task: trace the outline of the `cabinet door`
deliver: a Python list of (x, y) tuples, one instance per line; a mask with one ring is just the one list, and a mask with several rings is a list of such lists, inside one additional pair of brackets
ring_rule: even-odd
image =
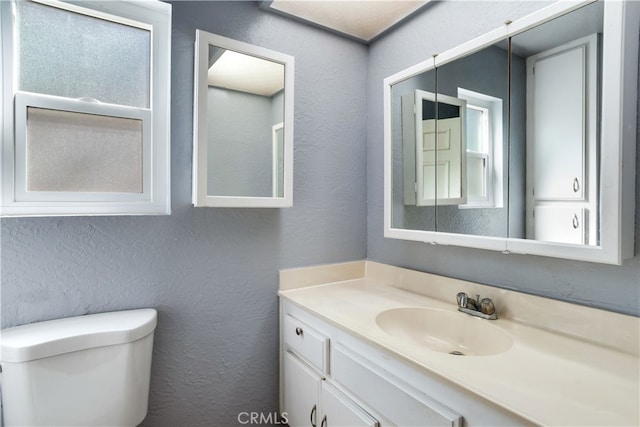
[(583, 79), (584, 71), (584, 50), (580, 46), (543, 58), (536, 58), (533, 66), (535, 71), (531, 73), (533, 80), (533, 121), (534, 185), (536, 197), (542, 199), (581, 199), (584, 161), (584, 134), (585, 88)]
[(335, 381), (371, 408), (394, 424), (400, 426), (427, 427), (425, 426), (456, 427), (462, 426), (462, 417), (434, 399), (436, 396), (429, 396), (405, 384), (399, 379), (389, 374), (381, 367), (373, 364), (356, 353), (338, 344), (332, 354), (332, 374)]
[(593, 35), (574, 41), (527, 58), (528, 104), (527, 144), (531, 143), (534, 174), (533, 181), (536, 198), (546, 200), (580, 200), (585, 198), (585, 180), (590, 172), (586, 169), (588, 159), (595, 151), (596, 138), (594, 125), (596, 118), (596, 102), (597, 36)]
[(586, 232), (587, 228), (584, 226), (588, 217), (588, 210), (569, 206), (537, 206), (534, 210), (534, 218), (535, 240), (569, 243), (574, 244), (583, 244), (587, 243)]
[(346, 396), (329, 383), (323, 381), (321, 395), (322, 415), (320, 427), (336, 427), (340, 426), (361, 427), (378, 427), (378, 422), (362, 409), (354, 403)]
[(322, 378), (306, 366), (302, 362), (289, 352), (285, 352), (283, 357), (284, 361), (283, 367), (284, 373), (283, 411), (286, 415), (287, 420), (290, 427), (313, 427), (317, 426), (318, 412), (318, 404), (322, 382)]

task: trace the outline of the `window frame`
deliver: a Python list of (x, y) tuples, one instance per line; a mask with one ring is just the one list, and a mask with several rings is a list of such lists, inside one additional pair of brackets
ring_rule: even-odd
[[(0, 22), (2, 70), (2, 149), (0, 153), (0, 173), (1, 179), (0, 216), (126, 215), (170, 214), (170, 78), (171, 40), (171, 5), (160, 2), (149, 2), (130, 0), (85, 2), (81, 6), (60, 1), (42, 0), (28, 0), (72, 13), (77, 13), (150, 31), (150, 78), (149, 109), (96, 102), (89, 99), (77, 99), (19, 91), (17, 78), (14, 12), (15, 2), (0, 2)], [(27, 191), (26, 182), (27, 165), (26, 160), (26, 120), (28, 107), (33, 107), (122, 118), (142, 119), (142, 162), (143, 186), (142, 193)]]
[(479, 198), (471, 198), (467, 192), (467, 203), (459, 205), (459, 209), (494, 208), (500, 208), (504, 207), (503, 196), (503, 159), (502, 153), (504, 137), (503, 132), (503, 104), (501, 99), (458, 87), (458, 97), (467, 101), (467, 109), (475, 109), (487, 111), (486, 128), (483, 132), (483, 152), (472, 151), (466, 150), (467, 162), (469, 158), (486, 158), (484, 178), (486, 193), (485, 197)]

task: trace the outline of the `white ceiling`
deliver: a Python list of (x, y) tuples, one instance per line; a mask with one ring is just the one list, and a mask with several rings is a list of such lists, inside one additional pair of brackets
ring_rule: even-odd
[[(265, 2), (262, 6), (277, 12), (348, 36), (367, 43), (421, 8), (431, 0), (274, 0)], [(283, 65), (231, 51), (226, 51), (210, 68), (208, 73), (209, 85), (266, 96), (271, 96), (284, 88), (284, 69)]]
[(417, 11), (431, 0), (274, 0), (266, 5), (267, 7), (279, 12), (316, 25), (333, 30), (365, 42), (370, 41), (391, 27)]

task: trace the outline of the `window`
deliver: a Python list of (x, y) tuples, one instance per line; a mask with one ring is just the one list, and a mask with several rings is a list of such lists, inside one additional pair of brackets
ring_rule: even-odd
[(464, 89), (458, 87), (458, 98), (467, 100), (466, 121), (466, 137), (467, 145), (466, 149), (467, 167), (467, 203), (459, 208), (480, 208), (503, 207), (503, 139), (502, 100), (494, 97)]
[(0, 24), (3, 73), (2, 116), (3, 123), (2, 194), (0, 213), (4, 216), (167, 214), (170, 208), (169, 179), (169, 107), (171, 6), (161, 2), (121, 1), (99, 1), (77, 4), (46, 0), (0, 2)]

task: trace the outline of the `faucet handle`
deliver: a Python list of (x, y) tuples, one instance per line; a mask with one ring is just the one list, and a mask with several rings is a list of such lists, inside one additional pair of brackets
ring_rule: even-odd
[(491, 315), (495, 313), (495, 307), (493, 301), (489, 298), (483, 298), (480, 302), (480, 309), (482, 313), (489, 315)]
[(480, 311), (480, 302), (479, 297), (475, 300), (471, 298), (464, 292), (459, 292), (456, 297), (458, 303), (458, 307), (463, 308), (467, 308), (473, 310)]
[(456, 296), (458, 307), (465, 308), (467, 307), (468, 302), (469, 298), (467, 294), (463, 292), (459, 292)]

